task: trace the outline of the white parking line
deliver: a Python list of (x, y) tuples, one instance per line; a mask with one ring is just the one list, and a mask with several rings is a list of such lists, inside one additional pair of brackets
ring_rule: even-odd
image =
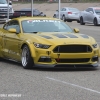
[(100, 94), (100, 92), (92, 89), (81, 86), (67, 82), (56, 79), (48, 77), (45, 77), (50, 80), (51, 80), (62, 83), (76, 87), (86, 90), (91, 91), (89, 92), (94, 92)]

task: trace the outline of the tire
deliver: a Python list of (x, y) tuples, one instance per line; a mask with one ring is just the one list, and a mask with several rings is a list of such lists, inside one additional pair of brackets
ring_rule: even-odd
[(94, 22), (93, 20), (94, 26), (98, 26), (98, 23), (96, 18), (94, 18)]
[(80, 17), (80, 25), (85, 25), (85, 23), (83, 21), (83, 17)]
[(0, 57), (0, 61), (2, 61), (4, 59)]
[(29, 69), (33, 67), (34, 63), (33, 64), (33, 59), (32, 59), (30, 51), (27, 45), (23, 45), (25, 46), (22, 48), (22, 53), (21, 62), (24, 69)]
[(54, 13), (53, 18), (56, 18), (56, 14), (55, 15)]
[(65, 15), (63, 15), (62, 18), (63, 21), (66, 22)]

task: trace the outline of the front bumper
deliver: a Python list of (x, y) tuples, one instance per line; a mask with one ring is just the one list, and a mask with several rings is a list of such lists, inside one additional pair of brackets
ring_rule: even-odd
[[(52, 68), (52, 67), (59, 68), (92, 68), (100, 66), (99, 65), (98, 61), (99, 63), (99, 57), (97, 56), (92, 57), (88, 58), (75, 58), (73, 55), (74, 59), (70, 58), (72, 59), (63, 59), (59, 58), (59, 59), (54, 57), (53, 59), (48, 57), (46, 58), (40, 58), (36, 63), (35, 61), (35, 66), (39, 67), (43, 67)], [(84, 55), (83, 57), (85, 57)]]
[[(35, 54), (38, 55), (34, 57), (35, 56), (32, 56), (34, 60), (34, 62), (35, 66), (40, 67), (59, 67), (64, 68), (62, 67), (67, 68), (87, 68), (98, 67), (99, 63), (98, 65), (99, 57), (99, 48), (97, 48), (93, 49), (92, 47), (83, 45), (82, 46), (78, 45), (79, 46), (75, 45), (70, 45), (72, 46), (68, 45), (66, 46), (67, 45), (61, 46), (60, 47), (62, 48), (58, 51), (60, 52), (57, 52), (58, 48), (57, 49), (58, 46), (56, 46), (56, 48), (52, 48), (54, 47), (50, 48), (53, 50), (38, 49), (40, 48), (36, 49), (36, 50)], [(83, 50), (85, 50), (84, 48), (86, 47), (86, 51)]]
[[(2, 14), (4, 13), (1, 14), (0, 12), (0, 19), (8, 18), (7, 17), (7, 13)], [(14, 13), (9, 13), (9, 18), (12, 18), (13, 14)]]
[(45, 64), (35, 64), (36, 67), (41, 67), (44, 68), (42, 67), (47, 68), (94, 68), (99, 66), (99, 63), (94, 63), (96, 64), (55, 64), (51, 65)]
[(66, 20), (71, 20), (75, 21), (79, 20), (79, 16), (74, 16), (68, 15), (70, 16), (66, 16)]

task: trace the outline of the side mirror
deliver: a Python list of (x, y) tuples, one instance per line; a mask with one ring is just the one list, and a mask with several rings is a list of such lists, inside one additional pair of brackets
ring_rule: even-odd
[(8, 31), (12, 33), (17, 33), (16, 29), (12, 28), (11, 27)]
[(59, 11), (57, 10), (56, 10), (57, 12)]
[(77, 33), (79, 33), (79, 29), (75, 28), (74, 27), (74, 32)]

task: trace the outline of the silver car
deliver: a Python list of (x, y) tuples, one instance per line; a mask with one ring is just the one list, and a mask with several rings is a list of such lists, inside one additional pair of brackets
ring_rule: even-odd
[(100, 25), (100, 7), (90, 7), (85, 10), (81, 12), (80, 13), (80, 23), (81, 25), (85, 25), (85, 23), (94, 24), (95, 26)]
[[(69, 22), (76, 21), (79, 23), (79, 17), (80, 11), (76, 8), (66, 7), (62, 7), (64, 8), (61, 8), (60, 14), (60, 18), (64, 21), (67, 22), (65, 21)], [(54, 13), (53, 17), (58, 18), (59, 14), (58, 10), (57, 9), (55, 13)]]

